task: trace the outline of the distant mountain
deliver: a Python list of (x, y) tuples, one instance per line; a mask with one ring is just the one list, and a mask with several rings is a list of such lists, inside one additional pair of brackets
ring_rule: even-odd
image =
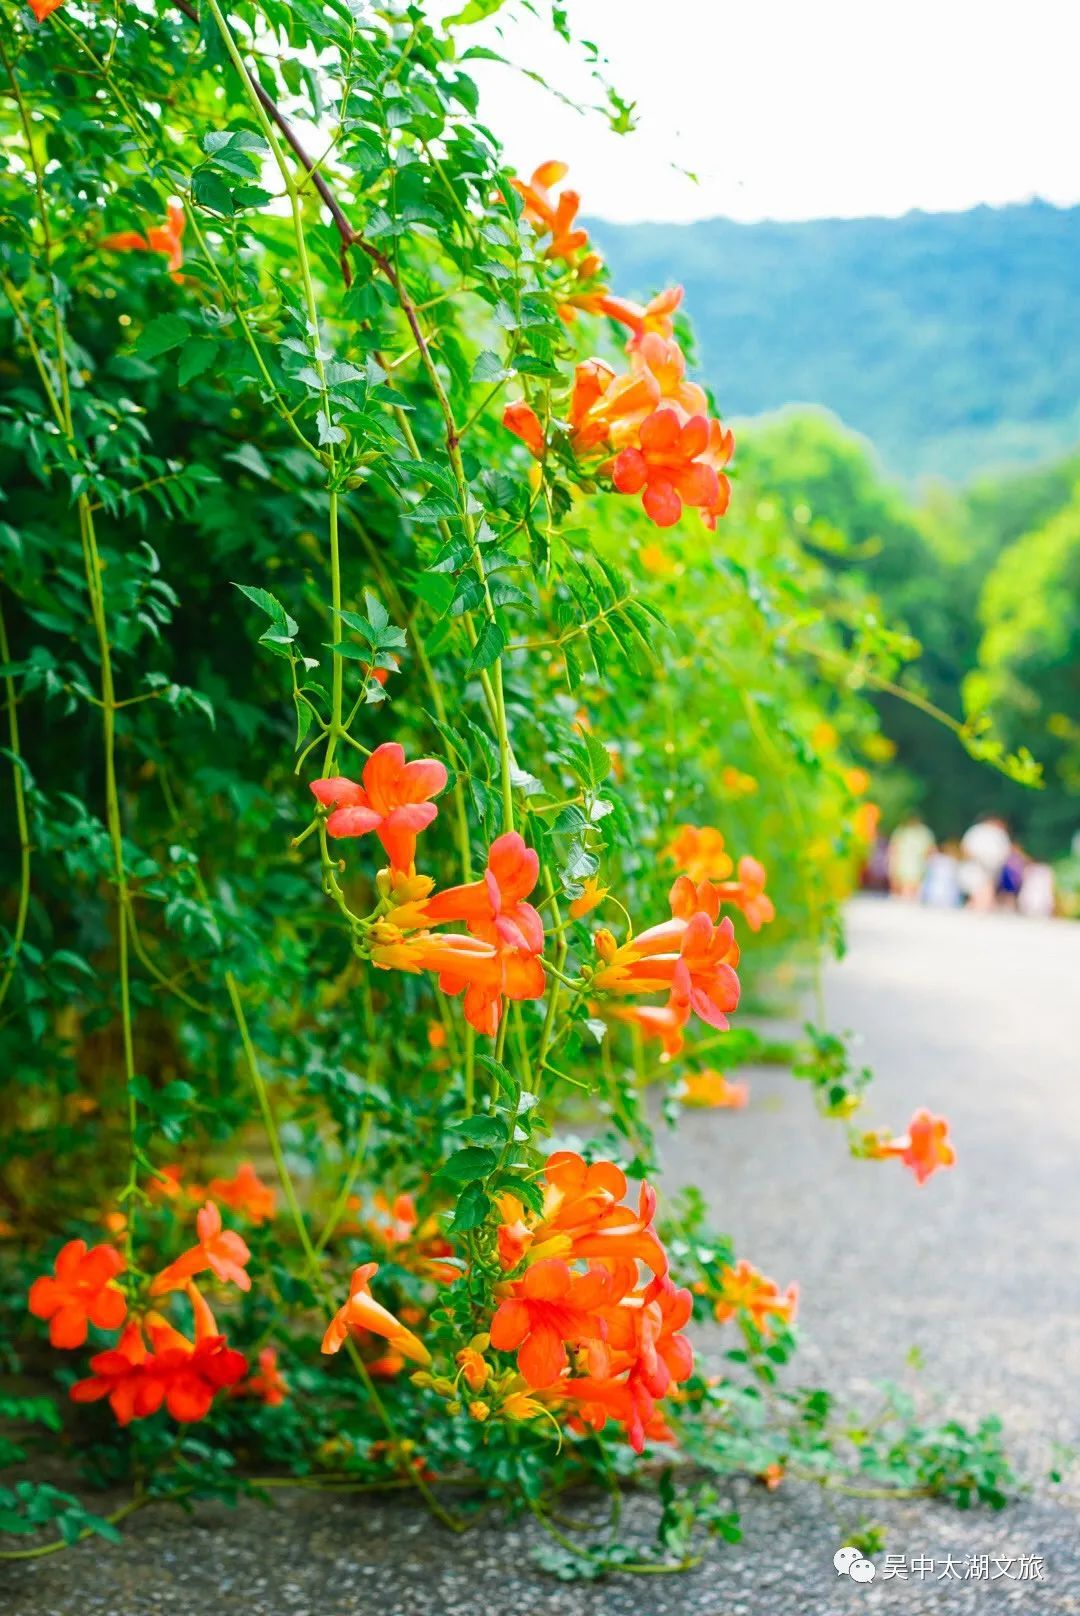
[(718, 218), (683, 226), (592, 222), (591, 231), (608, 259), (619, 291), (638, 295), (682, 281), (701, 348), (701, 368), (728, 417), (766, 412), (790, 403), (821, 403), (874, 442), (889, 470), (908, 481), (929, 473), (956, 480), (999, 467), (1045, 459), (1080, 443), (1080, 210), (1035, 203), (959, 213), (745, 225)]

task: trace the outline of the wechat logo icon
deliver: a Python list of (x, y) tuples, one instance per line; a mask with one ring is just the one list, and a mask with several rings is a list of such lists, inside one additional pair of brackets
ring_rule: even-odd
[(838, 1550), (833, 1558), (834, 1568), (839, 1576), (849, 1576), (854, 1583), (866, 1584), (872, 1581), (876, 1574), (876, 1568), (873, 1562), (863, 1556), (860, 1550), (852, 1546), (845, 1546)]

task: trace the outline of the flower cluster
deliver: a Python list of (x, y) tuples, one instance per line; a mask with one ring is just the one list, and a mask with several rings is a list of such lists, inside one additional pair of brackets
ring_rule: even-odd
[(185, 1182), (182, 1164), (174, 1163), (158, 1169), (147, 1193), (152, 1200), (182, 1200), (201, 1204), (208, 1199), (225, 1206), (254, 1225), (259, 1226), (272, 1220), (276, 1212), (276, 1192), (257, 1175), (253, 1162), (242, 1162), (232, 1177), (214, 1176), (204, 1186), (193, 1180)]
[[(79, 1404), (107, 1399), (120, 1425), (155, 1414), (162, 1407), (179, 1423), (204, 1419), (219, 1392), (229, 1389), (273, 1404), (281, 1402), (288, 1391), (272, 1348), (261, 1354), (259, 1372), (246, 1381), (248, 1366), (244, 1355), (230, 1346), (194, 1279), (204, 1272), (246, 1291), (252, 1283), (246, 1269), (251, 1253), (239, 1233), (224, 1228), (218, 1206), (210, 1201), (197, 1213), (197, 1242), (152, 1278), (146, 1288), (146, 1303), (182, 1290), (191, 1308), (193, 1334), (187, 1337), (152, 1306), (136, 1314), (129, 1313), (129, 1300), (117, 1280), (126, 1270), (125, 1258), (115, 1247), (101, 1244), (88, 1249), (84, 1240), (72, 1240), (58, 1252), (52, 1274), (37, 1277), (29, 1290), (28, 1308), (35, 1317), (48, 1321), (52, 1345), (70, 1351), (86, 1344), (90, 1325), (102, 1331), (121, 1330), (115, 1343), (89, 1359), (90, 1376), (73, 1383), (69, 1396)], [(259, 1183), (249, 1163), (231, 1180), (214, 1180), (228, 1189)], [(162, 1177), (166, 1195), (180, 1195), (179, 1172), (175, 1168)], [(267, 1187), (259, 1185), (258, 1209), (266, 1210)]]
[[(366, 929), (368, 957), (379, 969), (435, 973), (441, 991), (452, 996), (464, 994), (464, 1016), (477, 1031), (495, 1036), (506, 1000), (540, 999), (547, 983), (543, 967), (544, 927), (537, 909), (527, 901), (538, 880), (539, 858), (517, 832), (508, 832), (491, 843), (483, 878), (435, 893), (433, 879), (415, 873), (416, 836), (437, 817), (437, 806), (431, 799), (445, 789), (446, 767), (435, 759), (406, 760), (398, 743), (384, 743), (369, 756), (359, 783), (339, 777), (316, 780), (310, 789), (327, 813), (326, 832), (333, 837), (358, 837), (374, 831), (390, 858), (390, 868), (379, 877), (380, 909)], [(465, 931), (437, 931), (432, 928), (449, 923), (464, 924)]]
[[(543, 1211), (531, 1214), (511, 1195), (502, 1198), (498, 1253), (509, 1273), (488, 1332), (491, 1347), (516, 1355), (516, 1370), (528, 1391), (508, 1381), (508, 1417), (532, 1417), (546, 1409), (560, 1411), (571, 1429), (602, 1429), (609, 1419), (623, 1427), (632, 1448), (640, 1453), (646, 1439), (670, 1440), (671, 1434), (656, 1404), (676, 1385), (690, 1376), (694, 1353), (681, 1330), (691, 1317), (692, 1297), (669, 1279), (667, 1257), (654, 1228), (655, 1192), (643, 1184), (636, 1210), (624, 1204), (628, 1182), (619, 1167), (605, 1160), (589, 1165), (575, 1152), (557, 1152), (545, 1162)], [(474, 1385), (479, 1366), (470, 1359)], [(642, 1283), (641, 1267), (651, 1276)]]
[(683, 1031), (693, 1014), (719, 1031), (728, 1029), (727, 1013), (736, 1010), (741, 989), (736, 971), (740, 955), (731, 919), (718, 920), (721, 901), (718, 888), (706, 880), (696, 885), (687, 877), (679, 876), (670, 892), (672, 918), (628, 939), (620, 945), (607, 929), (597, 931), (594, 941), (601, 962), (592, 979), (593, 989), (600, 994), (622, 996), (650, 995), (666, 988), (668, 997), (664, 1006), (604, 1007), (604, 1014), (636, 1025), (645, 1037), (660, 1039), (665, 1056), (673, 1056), (682, 1049)]
[(177, 1331), (159, 1312), (149, 1311), (143, 1320), (130, 1320), (116, 1345), (90, 1358), (91, 1376), (72, 1385), (70, 1396), (81, 1403), (107, 1399), (120, 1425), (155, 1414), (163, 1405), (172, 1418), (182, 1423), (201, 1421), (209, 1411), (217, 1393), (242, 1381), (248, 1370), (244, 1355), (228, 1346), (202, 1293), (192, 1284), (187, 1287), (194, 1318), (194, 1341)]
[(775, 919), (775, 907), (765, 892), (767, 877), (764, 865), (749, 855), (739, 858), (735, 880), (727, 879), (735, 869), (721, 832), (713, 827), (683, 824), (662, 850), (663, 856), (672, 861), (692, 883), (714, 882), (721, 901), (741, 911), (753, 932)]
[[(613, 295), (607, 287), (593, 283), (603, 263), (588, 247), (587, 234), (575, 225), (580, 198), (567, 189), (556, 199), (550, 189), (566, 175), (565, 164), (551, 162), (540, 165), (528, 183), (514, 182), (525, 203), (524, 214), (541, 240), (550, 237), (544, 256), (563, 265), (570, 278), (559, 306), (564, 319), (574, 319), (579, 312), (605, 316), (628, 329), (628, 369), (621, 375), (602, 359), (593, 357), (577, 365), (560, 440), (568, 455), (597, 475), (609, 477), (617, 492), (642, 496), (643, 509), (658, 527), (677, 524), (686, 505), (699, 509), (708, 528), (727, 511), (731, 488), (724, 470), (734, 451), (734, 435), (709, 413), (709, 398), (698, 384), (686, 380), (686, 359), (674, 336), (674, 315), (682, 300), (682, 288), (670, 288), (645, 306)], [(546, 459), (550, 445), (543, 425), (529, 401), (517, 400), (507, 406), (502, 420), (539, 461)]]
[(733, 1266), (724, 1266), (721, 1271), (719, 1296), (714, 1307), (715, 1316), (722, 1324), (739, 1315), (748, 1319), (763, 1338), (768, 1339), (774, 1332), (776, 1324), (791, 1325), (797, 1312), (798, 1288), (793, 1283), (783, 1294), (774, 1280), (768, 1278), (743, 1258)]

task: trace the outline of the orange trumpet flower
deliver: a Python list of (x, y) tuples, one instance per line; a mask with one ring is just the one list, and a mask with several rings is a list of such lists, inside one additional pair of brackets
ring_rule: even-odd
[(739, 859), (737, 881), (722, 883), (718, 889), (723, 900), (734, 905), (742, 911), (751, 930), (755, 932), (775, 918), (776, 911), (771, 899), (765, 894), (766, 870), (758, 861), (748, 855)]
[(721, 1295), (714, 1308), (716, 1318), (724, 1323), (739, 1311), (747, 1313), (761, 1335), (767, 1337), (771, 1334), (773, 1319), (789, 1325), (794, 1319), (797, 1310), (798, 1288), (792, 1284), (785, 1293), (781, 1293), (775, 1281), (767, 1278), (744, 1258), (734, 1268), (725, 1265), (721, 1274)]
[(56, 1256), (53, 1275), (40, 1275), (29, 1288), (28, 1309), (37, 1318), (49, 1321), (49, 1338), (53, 1347), (73, 1350), (86, 1342), (89, 1323), (103, 1329), (115, 1329), (124, 1321), (127, 1300), (114, 1279), (124, 1269), (124, 1259), (115, 1248), (103, 1244), (88, 1249), (84, 1240), (77, 1239), (67, 1243)]
[[(568, 168), (565, 163), (552, 160), (539, 165), (528, 182), (515, 178), (510, 183), (524, 201), (524, 216), (541, 237), (550, 233), (552, 240), (545, 250), (545, 257), (573, 262), (575, 255), (588, 245), (588, 236), (585, 230), (574, 226), (581, 202), (578, 193), (567, 188), (556, 198), (550, 189), (567, 176)], [(600, 265), (599, 259), (593, 253), (586, 270), (583, 265), (580, 272), (592, 274)]]
[(674, 331), (673, 315), (683, 300), (683, 287), (677, 286), (665, 290), (655, 296), (645, 305), (613, 295), (604, 289), (574, 294), (567, 300), (577, 308), (595, 314), (602, 314), (628, 327), (631, 333), (627, 349), (633, 353), (647, 334), (654, 333), (670, 340)]
[(511, 1195), (501, 1198), (504, 1221), (499, 1233), (500, 1258), (505, 1267), (514, 1267), (527, 1256), (532, 1263), (550, 1258), (601, 1260), (612, 1264), (644, 1262), (655, 1274), (666, 1271), (667, 1259), (652, 1226), (656, 1193), (643, 1184), (637, 1213), (622, 1203), (627, 1191), (627, 1178), (614, 1163), (601, 1161), (589, 1165), (575, 1152), (555, 1152), (546, 1162), (543, 1211), (538, 1221), (528, 1222), (521, 1204)]
[(491, 1376), (492, 1370), (483, 1354), (490, 1343), (489, 1336), (485, 1333), (474, 1337), (470, 1343), (456, 1354), (455, 1360), (460, 1367), (464, 1379), (471, 1390), (477, 1392), (482, 1390)]
[(366, 1330), (387, 1340), (392, 1351), (425, 1367), (431, 1363), (430, 1353), (422, 1341), (371, 1295), (370, 1281), (378, 1271), (378, 1264), (368, 1263), (357, 1268), (352, 1275), (349, 1297), (333, 1318), (324, 1335), (321, 1349), (325, 1355), (339, 1352), (352, 1330)]
[(251, 1254), (247, 1245), (239, 1234), (232, 1230), (223, 1229), (220, 1209), (211, 1201), (207, 1201), (197, 1214), (196, 1223), (198, 1243), (161, 1271), (150, 1284), (150, 1296), (159, 1296), (185, 1287), (188, 1281), (201, 1272), (209, 1271), (222, 1281), (234, 1283), (243, 1292), (251, 1289), (251, 1279), (245, 1270)]
[(146, 1371), (148, 1352), (139, 1322), (133, 1319), (126, 1326), (115, 1347), (94, 1355), (90, 1360), (91, 1376), (78, 1381), (71, 1386), (69, 1394), (72, 1401), (82, 1404), (107, 1399), (119, 1424), (126, 1427), (133, 1419), (144, 1417), (156, 1411), (162, 1399)]
[(646, 331), (636, 346), (632, 356), (633, 369), (640, 374), (646, 371), (655, 379), (661, 399), (667, 407), (674, 407), (684, 421), (695, 415), (707, 415), (709, 407), (707, 395), (702, 387), (685, 379), (686, 361), (681, 349), (675, 341), (664, 337), (655, 331)]
[(193, 1285), (188, 1287), (195, 1320), (195, 1342), (190, 1341), (154, 1311), (146, 1315), (145, 1326), (152, 1350), (148, 1352), (141, 1324), (131, 1321), (115, 1347), (93, 1357), (89, 1363), (93, 1375), (71, 1386), (71, 1400), (82, 1404), (107, 1398), (121, 1426), (154, 1413), (164, 1404), (172, 1417), (180, 1422), (195, 1422), (206, 1415), (217, 1392), (240, 1381), (248, 1369), (243, 1355), (229, 1347), (218, 1329), (208, 1305)]
[(660, 400), (659, 384), (648, 369), (618, 377), (603, 360), (591, 359), (577, 365), (569, 409), (570, 443), (577, 455), (585, 454), (602, 446), (616, 449), (633, 442), (642, 424), (656, 408)]
[(896, 1157), (912, 1171), (918, 1183), (923, 1184), (938, 1168), (955, 1166), (956, 1152), (948, 1136), (949, 1126), (947, 1119), (933, 1116), (927, 1109), (919, 1109), (914, 1113), (906, 1136), (874, 1144), (869, 1153), (878, 1157)]
[(514, 1282), (510, 1293), (495, 1312), (490, 1329), (491, 1345), (501, 1351), (517, 1351), (518, 1370), (533, 1388), (550, 1386), (568, 1365), (567, 1345), (603, 1339), (607, 1327), (596, 1311), (611, 1297), (611, 1275), (603, 1269), (593, 1268), (583, 1275), (574, 1275), (564, 1260), (546, 1259), (531, 1266), (521, 1280)]
[(629, 494), (642, 493), (644, 510), (659, 527), (670, 527), (680, 520), (684, 504), (715, 511), (722, 501), (717, 471), (701, 457), (710, 446), (710, 423), (704, 415), (694, 415), (682, 424), (676, 410), (666, 406), (655, 411), (642, 422), (639, 431), (639, 446), (624, 448), (616, 458), (611, 475), (617, 491)]
[(549, 1394), (554, 1399), (565, 1400), (572, 1406), (571, 1426), (578, 1429), (602, 1430), (609, 1418), (624, 1426), (629, 1444), (634, 1452), (640, 1454), (647, 1440), (669, 1442), (674, 1440), (673, 1433), (656, 1409), (655, 1400), (639, 1378), (629, 1377), (624, 1380), (594, 1377), (582, 1377), (560, 1380)]
[(491, 843), (484, 877), (479, 881), (451, 888), (437, 894), (426, 903), (426, 913), (430, 922), (465, 921), (469, 932), (497, 946), (504, 946), (535, 954), (541, 953), (544, 945), (544, 929), (542, 919), (534, 906), (524, 901), (534, 889), (539, 873), (539, 859), (535, 850), (528, 848), (519, 833), (508, 832)]
[(594, 976), (594, 985), (599, 991), (623, 994), (648, 993), (669, 986), (680, 1009), (686, 1003), (706, 1023), (722, 1031), (728, 1027), (726, 1013), (737, 1008), (740, 990), (736, 968), (740, 956), (730, 919), (713, 925), (719, 901), (707, 886), (713, 895), (708, 908), (700, 907), (687, 918), (683, 912), (674, 913), (672, 919), (651, 928), (619, 946), (607, 930), (596, 933), (595, 943), (604, 965)]
[(660, 1041), (661, 1046), (661, 1061), (673, 1060), (682, 1050), (685, 1042), (684, 1030), (691, 1017), (689, 998), (681, 999), (673, 994), (664, 1006), (632, 1006), (612, 1005), (604, 1006), (604, 1017), (637, 1026), (644, 1040)]
[(582, 918), (604, 902), (610, 889), (600, 885), (596, 876), (589, 876), (584, 880), (580, 894), (570, 902), (569, 913), (572, 919)]
[(662, 850), (662, 856), (671, 860), (684, 872), (695, 885), (705, 880), (716, 881), (725, 879), (733, 871), (733, 861), (726, 851), (723, 834), (711, 826), (700, 827), (684, 823)]
[(625, 1356), (632, 1377), (639, 1378), (651, 1395), (658, 1398), (664, 1396), (670, 1387), (687, 1379), (693, 1370), (694, 1356), (690, 1341), (680, 1333), (691, 1319), (693, 1303), (691, 1291), (677, 1287), (666, 1275), (653, 1279), (643, 1292), (624, 1296), (620, 1305), (609, 1310), (609, 1343), (614, 1367), (620, 1368)]
[(712, 1070), (686, 1074), (679, 1091), (679, 1097), (683, 1105), (696, 1107), (742, 1109), (749, 1103), (749, 1088), (746, 1083), (730, 1082), (725, 1074)]
[(288, 1383), (280, 1373), (276, 1349), (271, 1345), (260, 1350), (258, 1361), (259, 1369), (236, 1386), (234, 1394), (257, 1398), (268, 1406), (280, 1406), (289, 1394)]
[(503, 426), (521, 440), (538, 461), (543, 459), (545, 454), (545, 440), (543, 428), (534, 410), (524, 400), (508, 403), (501, 418)]
[(241, 1164), (231, 1179), (216, 1177), (210, 1180), (206, 1192), (211, 1199), (224, 1203), (234, 1212), (244, 1215), (254, 1224), (259, 1225), (271, 1220), (275, 1214), (276, 1196), (274, 1189), (259, 1178), (251, 1161)]
[(312, 781), (310, 789), (321, 805), (332, 809), (326, 821), (327, 832), (334, 837), (362, 836), (374, 830), (395, 869), (410, 871), (414, 863), (417, 834), (437, 818), (437, 807), (430, 799), (445, 789), (448, 771), (440, 760), (424, 758), (406, 762), (403, 748), (397, 742), (387, 742), (374, 749), (362, 772), (362, 785), (341, 776)]
[(168, 1414), (181, 1423), (190, 1423), (205, 1418), (218, 1392), (241, 1381), (249, 1368), (243, 1354), (228, 1347), (225, 1337), (219, 1332), (210, 1308), (194, 1285), (188, 1285), (188, 1293), (194, 1311), (195, 1337), (194, 1343), (171, 1326), (161, 1315), (151, 1312), (146, 1317), (146, 1328), (152, 1349), (152, 1356), (147, 1365), (158, 1407), (163, 1399)]
[(133, 231), (121, 232), (105, 237), (101, 242), (102, 247), (116, 252), (143, 251), (159, 253), (167, 258), (167, 268), (175, 281), (183, 278), (178, 273), (183, 260), (182, 239), (185, 227), (185, 212), (180, 201), (172, 200), (167, 205), (166, 218), (162, 225), (149, 228), (145, 235)]

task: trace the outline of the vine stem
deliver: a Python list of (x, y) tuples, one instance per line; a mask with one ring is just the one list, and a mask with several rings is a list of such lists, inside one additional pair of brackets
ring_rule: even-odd
[[(364, 252), (389, 282), (412, 333), (419, 357), (443, 420), (448, 459), (456, 487), (462, 524), (483, 598), (487, 622), (501, 634), (469, 503), (470, 495), (460, 448), (461, 434), (416, 308), (395, 266), (387, 256), (355, 234), (354, 245)], [(512, 750), (507, 726), (502, 656), (501, 652), (493, 658), (491, 675), (484, 666), (478, 672), (496, 728), (500, 757), (504, 832), (514, 830), (514, 813), (512, 792)], [(409, 436), (415, 452), (415, 440), (410, 429)]]
[[(285, 1156), (268, 1090), (249, 1031), (236, 979), (231, 970), (226, 970), (225, 978), (251, 1082), (256, 1094), (272, 1156), (294, 1227), (304, 1254), (311, 1282), (329, 1311), (334, 1311), (334, 1300), (322, 1270), (320, 1255), (312, 1241)], [(346, 1341), (346, 1348), (374, 1409), (387, 1431), (404, 1476), (412, 1482), (433, 1514), (455, 1533), (464, 1530), (464, 1524), (445, 1510), (424, 1479), (409, 1462), (394, 1421), (388, 1411), (351, 1336)]]
[(93, 522), (85, 496), (80, 496), (79, 511), (86, 572), (101, 664), (102, 712), (105, 765), (106, 815), (117, 893), (117, 934), (119, 991), (130, 1150), (130, 1164), (125, 1196), (125, 1242), (129, 1267), (132, 1263), (135, 1239), (135, 1205), (138, 1183), (137, 1104), (134, 1085), (135, 1075), (133, 1022), (130, 989), (129, 930), (128, 918), (131, 906), (123, 847), (123, 834), (116, 763), (115, 691), (100, 559)]
[[(13, 676), (9, 673), (4, 675), (5, 696), (8, 717), (9, 749), (11, 754), (17, 830), (19, 841), (20, 867), (19, 893), (10, 953), (5, 963), (0, 988), (0, 1006), (4, 1002), (15, 973), (25, 934), (30, 899), (31, 863), (31, 847), (25, 797), (16, 695)], [(6, 665), (10, 662), (10, 650), (3, 611), (0, 605), (0, 660)]]
[[(64, 1550), (97, 1534), (93, 1528), (86, 1528), (71, 1542), (64, 1538), (59, 1538), (45, 1544), (21, 1550), (0, 1551), (0, 1561), (23, 1561), (41, 1558)], [(187, 1488), (161, 1498), (142, 1494), (129, 1500), (115, 1511), (102, 1519), (111, 1526), (115, 1526), (148, 1504), (175, 1500), (186, 1495)]]
[(666, 1575), (682, 1573), (699, 1564), (702, 1558), (701, 1554), (684, 1556), (680, 1561), (663, 1564), (645, 1562), (616, 1562), (610, 1565), (604, 1555), (578, 1545), (556, 1526), (548, 1513), (534, 1500), (529, 1500), (528, 1504), (531, 1512), (544, 1530), (568, 1552), (576, 1558), (601, 1568), (636, 1575)]
[[(125, 1246), (129, 1270), (133, 1265), (135, 1234), (135, 1204), (138, 1182), (137, 1109), (135, 1090), (134, 1034), (130, 992), (129, 921), (131, 902), (127, 881), (116, 760), (116, 698), (100, 555), (89, 497), (84, 491), (77, 496), (76, 504), (88, 594), (99, 652), (107, 827), (117, 899), (117, 942), (118, 976), (129, 1143), (129, 1171), (125, 1194)], [(65, 332), (61, 308), (54, 289), (51, 298), (59, 396), (50, 380), (43, 356), (34, 339), (32, 325), (17, 293), (11, 299), (24, 329), (47, 398), (72, 460), (78, 462), (67, 362)], [(30, 122), (17, 77), (5, 53), (3, 62), (19, 112), (35, 182), (44, 246), (44, 268), (49, 276), (53, 250), (43, 172), (33, 141)], [(10, 296), (15, 291), (4, 279)]]

